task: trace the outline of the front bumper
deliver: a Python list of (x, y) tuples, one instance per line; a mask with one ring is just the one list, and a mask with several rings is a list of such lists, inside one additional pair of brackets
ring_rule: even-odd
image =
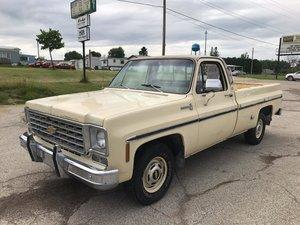
[(113, 188), (117, 186), (119, 182), (117, 169), (107, 170), (99, 170), (95, 168), (74, 160), (64, 155), (61, 150), (57, 145), (51, 150), (34, 141), (32, 135), (26, 132), (19, 137), (21, 146), (27, 150), (33, 162), (42, 162), (48, 165), (54, 169), (59, 177), (65, 177), (70, 176), (74, 177), (79, 180), (96, 189), (101, 190), (108, 190)]

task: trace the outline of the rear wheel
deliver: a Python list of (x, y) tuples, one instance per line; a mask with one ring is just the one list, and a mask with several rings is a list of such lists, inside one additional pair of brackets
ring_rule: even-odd
[(287, 80), (290, 81), (294, 81), (294, 78), (292, 76), (288, 76)]
[(139, 155), (136, 161), (133, 177), (129, 184), (129, 187), (135, 198), (139, 202), (144, 205), (148, 205), (153, 203), (159, 200), (164, 196), (167, 191), (172, 180), (174, 168), (174, 158), (172, 153), (169, 148), (165, 145), (161, 143), (155, 143), (144, 147), (142, 154)]
[(246, 142), (251, 145), (255, 145), (259, 144), (262, 140), (264, 136), (266, 124), (266, 118), (264, 114), (262, 113), (260, 113), (258, 119), (256, 127), (249, 130), (244, 134)]

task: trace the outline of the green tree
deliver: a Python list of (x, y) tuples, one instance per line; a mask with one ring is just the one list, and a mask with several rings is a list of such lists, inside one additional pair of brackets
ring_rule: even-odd
[(108, 52), (108, 56), (112, 58), (123, 58), (125, 57), (125, 53), (122, 47), (117, 47), (119, 48), (113, 48)]
[(40, 31), (41, 33), (37, 35), (37, 40), (41, 45), (41, 49), (48, 49), (49, 51), (52, 67), (54, 70), (54, 66), (52, 56), (52, 51), (56, 49), (60, 49), (60, 48), (64, 47), (64, 43), (62, 41), (63, 39), (59, 31), (57, 30), (53, 30), (50, 28), (49, 27), (49, 31), (46, 31), (41, 29)]
[(245, 59), (249, 59), (249, 55), (248, 52), (246, 52), (240, 55), (242, 56), (239, 58)]
[(65, 53), (64, 58), (65, 61), (80, 59), (82, 59), (82, 55), (76, 51), (72, 51)]
[(101, 53), (100, 52), (92, 51), (91, 50), (91, 55), (94, 57), (101, 57)]
[[(251, 72), (251, 62), (252, 60), (248, 58), (244, 58), (240, 57), (239, 58), (233, 57), (228, 57), (224, 59), (226, 63), (226, 64), (231, 65), (235, 65), (242, 66), (244, 72), (249, 73)], [(257, 74), (261, 74), (262, 70), (262, 64), (259, 60), (255, 59), (253, 61), (253, 73)]]
[(276, 71), (282, 73), (286, 73), (290, 71), (289, 68), (290, 70), (290, 64), (287, 62), (282, 60), (279, 62), (279, 66), (278, 68), (278, 64), (277, 60), (261, 60), (263, 70), (264, 69), (270, 69), (274, 71)]
[(139, 50), (139, 55), (142, 56), (148, 56), (148, 51), (146, 47), (142, 47), (140, 51)]
[(219, 56), (219, 52), (217, 47), (211, 47), (210, 56), (220, 57)]

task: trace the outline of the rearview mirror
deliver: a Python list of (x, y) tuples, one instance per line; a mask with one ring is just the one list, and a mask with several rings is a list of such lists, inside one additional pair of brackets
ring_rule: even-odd
[(205, 91), (207, 92), (211, 92), (211, 91), (213, 92), (222, 91), (223, 89), (221, 82), (219, 79), (208, 79), (206, 80)]

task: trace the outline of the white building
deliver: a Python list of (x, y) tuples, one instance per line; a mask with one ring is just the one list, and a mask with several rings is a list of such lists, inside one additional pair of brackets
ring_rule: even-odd
[(92, 56), (87, 55), (89, 56), (86, 56), (86, 67), (94, 69), (101, 69), (102, 66), (101, 61), (101, 57), (95, 57), (91, 55)]
[(128, 60), (127, 58), (112, 58), (108, 57), (106, 58), (102, 58), (101, 61), (101, 67), (102, 69), (119, 70), (125, 65)]
[(76, 70), (81, 69), (83, 69), (83, 60), (82, 59), (78, 59), (76, 60), (72, 60), (68, 61), (72, 64), (70, 65), (74, 65)]

